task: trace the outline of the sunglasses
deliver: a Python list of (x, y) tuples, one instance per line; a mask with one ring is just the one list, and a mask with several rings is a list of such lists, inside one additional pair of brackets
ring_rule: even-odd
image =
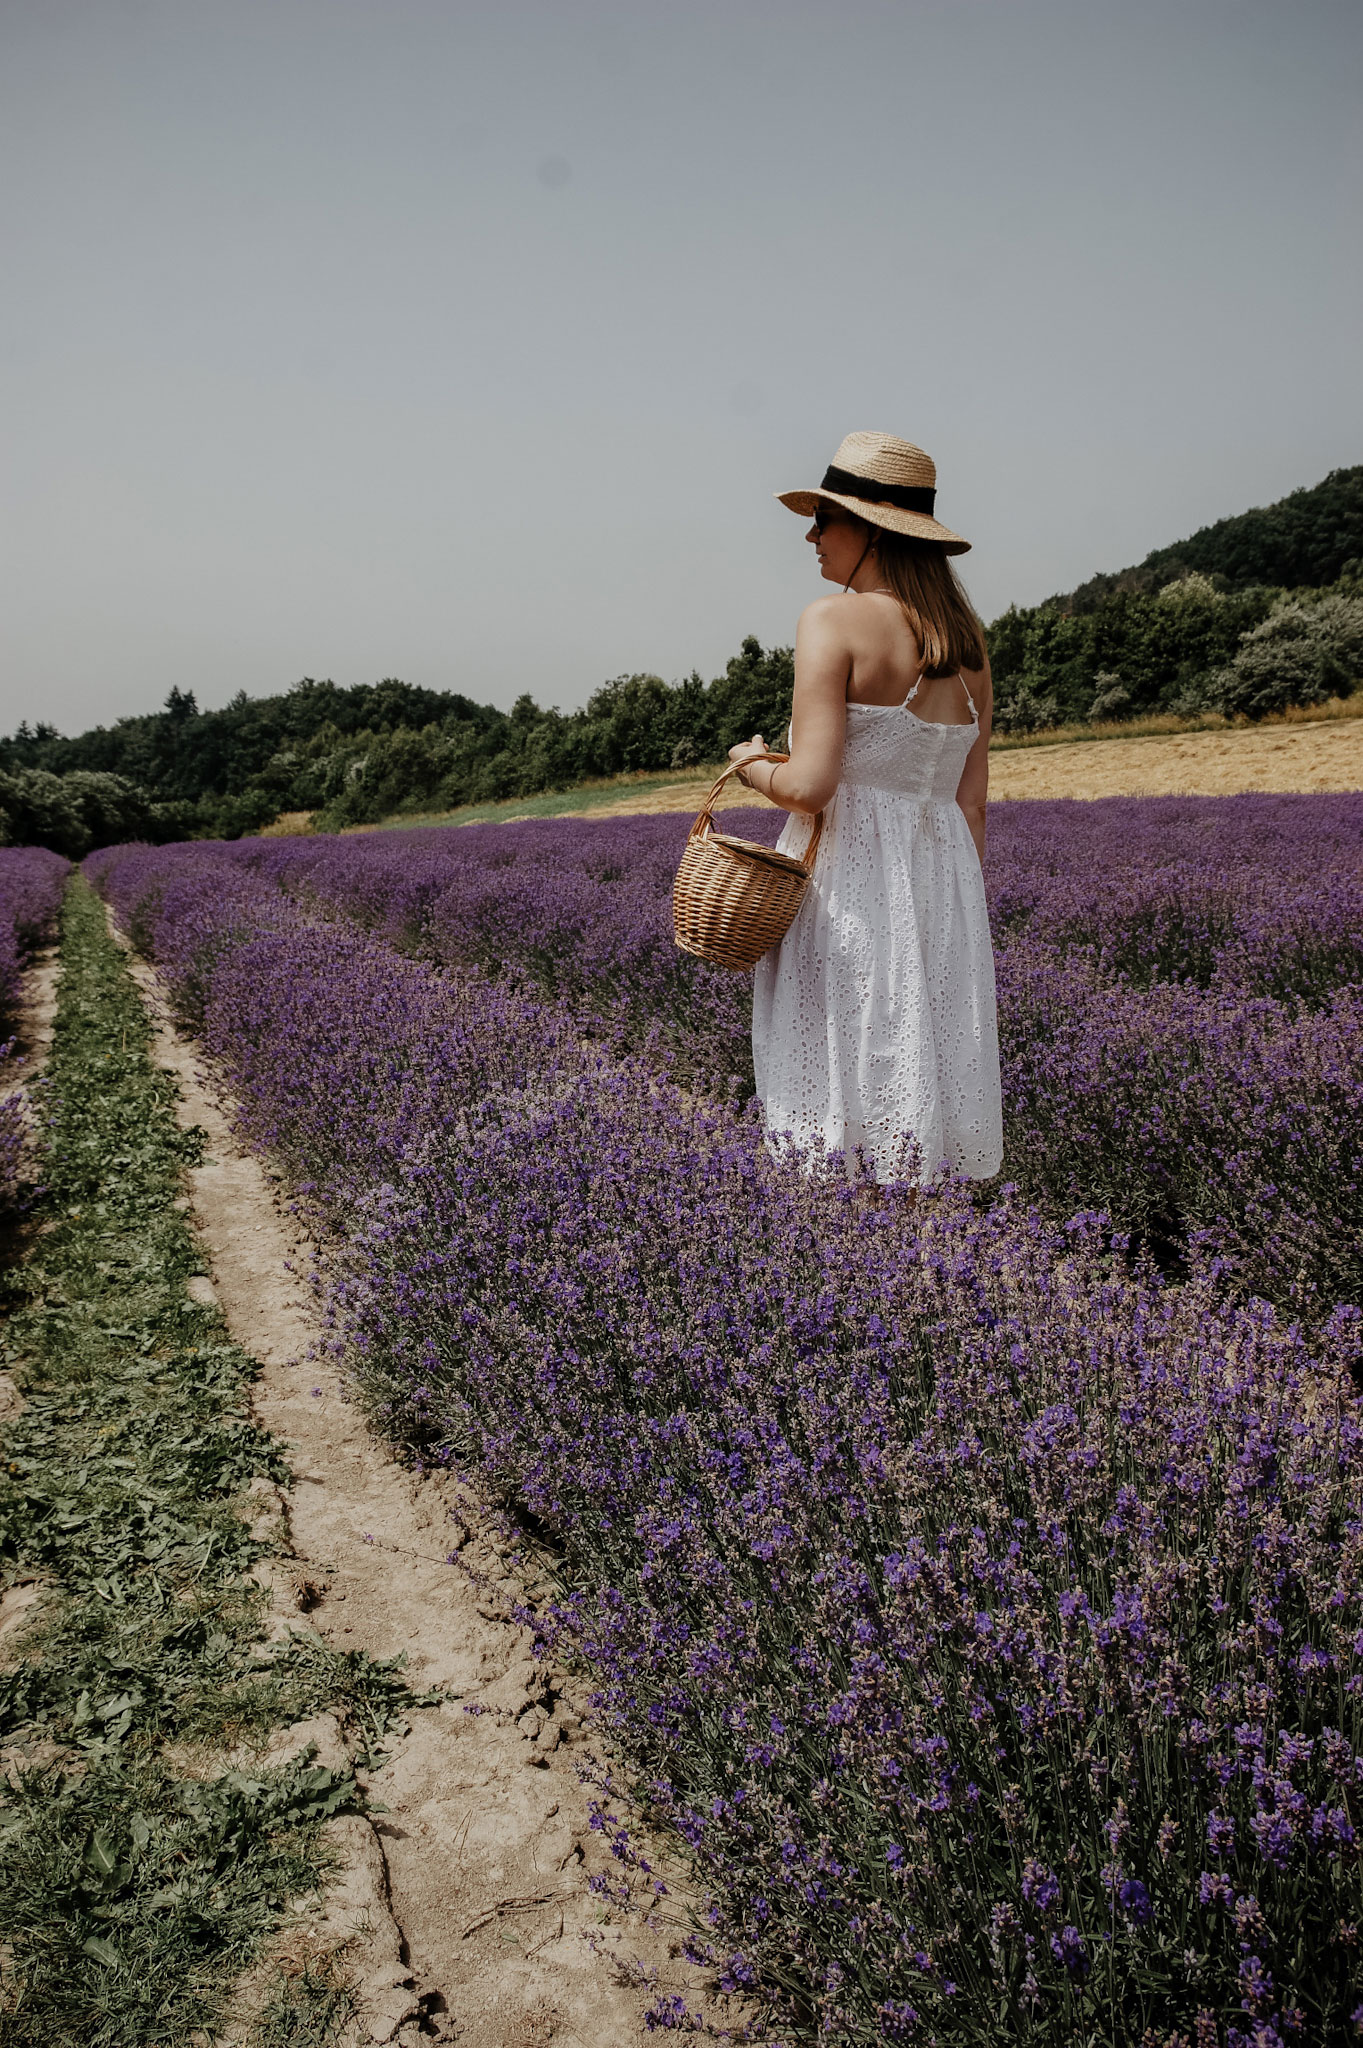
[(812, 522), (817, 533), (821, 535), (831, 526), (842, 522), (845, 516), (839, 509), (820, 506), (815, 509)]

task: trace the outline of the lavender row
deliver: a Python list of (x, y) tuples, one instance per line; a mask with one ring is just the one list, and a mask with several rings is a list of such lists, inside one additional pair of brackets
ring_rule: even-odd
[[(317, 922), (242, 862), (202, 848), (98, 856), (102, 886), (155, 954), (239, 1097), (250, 1134), (310, 1190), (332, 1246), (335, 1327), (387, 1428), (426, 1459), (469, 1462), (561, 1545), (566, 1591), (542, 1631), (593, 1671), (600, 1717), (636, 1768), (642, 1802), (689, 1843), (710, 1900), (710, 1951), (727, 1986), (761, 1987), (800, 2038), (863, 2044), (1192, 2040), (1235, 2047), (1344, 2036), (1356, 2005), (1363, 1678), (1363, 1420), (1351, 1379), (1360, 1319), (1340, 1310), (1308, 1344), (1265, 1305), (1226, 1306), (1212, 1264), (1175, 1289), (1132, 1273), (1096, 1218), (1053, 1228), (1020, 1203), (949, 1188), (924, 1207), (768, 1156), (751, 1110), (715, 1112), (660, 1078), (652, 1064), (584, 1041), (574, 1005), (402, 956), (375, 933)], [(624, 1862), (636, 1855), (628, 1813), (607, 1820)], [(655, 2023), (686, 2024), (663, 1999)]]
[(9, 1216), (27, 1200), (23, 1177), (26, 1131), (23, 1098), (16, 1090), (20, 1061), (16, 1056), (13, 1030), (18, 1021), (23, 972), (32, 949), (51, 933), (70, 864), (62, 857), (41, 848), (4, 848), (0, 848), (0, 1217)]
[[(989, 893), (997, 943), (1021, 936), (1088, 953), (1101, 973), (1143, 985), (1158, 981), (1186, 982), (1230, 998), (1268, 996), (1298, 1007), (1328, 1001), (1335, 988), (1363, 980), (1363, 796), (1018, 802), (997, 808), (991, 826)], [(702, 1039), (710, 1028), (714, 990), (726, 990), (735, 1017), (745, 1010), (741, 985), (674, 958), (669, 891), (688, 821), (664, 816), (587, 821), (567, 820), (316, 839), (241, 842), (234, 854), (292, 892), (302, 893), (432, 957), (521, 966), (567, 990), (636, 991), (650, 1014), (687, 1018), (690, 1033)], [(771, 810), (728, 813), (723, 826), (770, 843), (783, 819)], [(707, 992), (694, 1016), (696, 985)]]
[[(1008, 1175), (1054, 1212), (1099, 1206), (1174, 1269), (1194, 1238), (1234, 1263), (1243, 1287), (1313, 1310), (1320, 1300), (1363, 1299), (1363, 1169), (1359, 1089), (1363, 1084), (1363, 798), (1344, 796), (1017, 804), (999, 807), (989, 861), (991, 908), (997, 938)], [(719, 1100), (750, 1092), (747, 981), (695, 962), (672, 944), (669, 891), (685, 820), (640, 818), (241, 844), (230, 859), (278, 884), (314, 914), (348, 917), (419, 956), (510, 977), (518, 986), (585, 1003), (598, 1037), (648, 1053)], [(778, 815), (749, 811), (732, 819), (740, 831), (773, 837)]]
[[(535, 821), (530, 828), (491, 826), (326, 838), (241, 842), (232, 855), (324, 915), (344, 915), (419, 956), (517, 979), (540, 993), (583, 1001), (616, 1039), (672, 1064), (681, 1078), (699, 1080), (720, 1096), (752, 1092), (748, 1013), (735, 977), (678, 951), (673, 941), (670, 892), (688, 821), (665, 817)], [(729, 813), (724, 827), (772, 843), (782, 820), (772, 810)]]

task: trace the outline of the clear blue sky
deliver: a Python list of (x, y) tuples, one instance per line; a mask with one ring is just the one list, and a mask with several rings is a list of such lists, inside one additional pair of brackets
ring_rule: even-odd
[(1363, 11), (1354, 0), (898, 0), (465, 5), (449, 0), (7, 0), (0, 14), (1, 371), (4, 381), (1, 729), (41, 716), (68, 730), (157, 706), (174, 683), (211, 705), (324, 674), (347, 683), (393, 675), (507, 705), (523, 690), (568, 709), (619, 671), (715, 674), (746, 632), (785, 642), (815, 584), (799, 525), (769, 494), (816, 481), (845, 430), (882, 427), (921, 442), (938, 461), (941, 516), (977, 544), (959, 565), (986, 618), (1360, 459)]

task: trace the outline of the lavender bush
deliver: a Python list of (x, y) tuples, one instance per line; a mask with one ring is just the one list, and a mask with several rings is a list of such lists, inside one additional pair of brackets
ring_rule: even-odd
[[(751, 1093), (750, 1010), (734, 977), (676, 949), (671, 922), (671, 886), (688, 822), (672, 816), (536, 822), (529, 833), (496, 825), (321, 839), (243, 842), (235, 857), (274, 881), (315, 913), (352, 919), (403, 949), (450, 966), (476, 967), (544, 994), (571, 998), (586, 1006), (596, 1030), (670, 1064), (679, 1077), (698, 1080), (719, 1097)], [(782, 821), (775, 811), (727, 813), (724, 827), (772, 843)]]
[[(1242, 1287), (1317, 1313), (1320, 1301), (1363, 1298), (1363, 1192), (1358, 1089), (1363, 1070), (1363, 797), (1126, 800), (1001, 805), (991, 826), (990, 899), (998, 948), (1008, 1176), (1053, 1213), (1100, 1206), (1174, 1271), (1194, 1239), (1231, 1261)], [(601, 1042), (639, 1051), (717, 1099), (743, 1099), (751, 1090), (748, 983), (679, 953), (671, 940), (670, 885), (687, 820), (647, 817), (240, 844), (229, 859), (283, 889), (311, 915), (352, 920), (423, 958), (500, 975), (521, 989), (571, 1000)], [(746, 835), (773, 838), (780, 816), (752, 810), (725, 819)]]
[[(1234, 996), (1270, 996), (1291, 1005), (1318, 1003), (1363, 974), (1363, 796), (1245, 797), (1222, 799), (1114, 799), (1096, 803), (1015, 803), (998, 807), (992, 819), (988, 877), (997, 944), (1021, 933), (1090, 952), (1103, 976), (1141, 984), (1187, 981)], [(692, 975), (709, 990), (708, 971), (672, 948), (669, 889), (689, 820), (658, 816), (591, 821), (565, 820), (329, 838), (238, 842), (230, 854), (301, 898), (356, 920), (404, 948), (444, 961), (517, 969), (558, 991), (635, 997), (641, 1016), (688, 1015)], [(722, 824), (749, 837), (774, 841), (782, 814), (753, 810), (726, 814)], [(731, 1032), (747, 1018), (742, 980), (727, 975), (712, 985), (728, 992)], [(711, 996), (688, 1026), (701, 1039), (712, 1029)]]
[[(1048, 1223), (1021, 1199), (947, 1186), (928, 1203), (769, 1156), (752, 1110), (717, 1109), (584, 1024), (580, 994), (398, 954), (384, 894), (370, 896), (367, 929), (316, 920), (347, 897), (315, 878), (286, 897), (258, 857), (198, 847), (104, 855), (94, 865), (125, 922), (137, 923), (240, 1098), (249, 1131), (305, 1185), (329, 1234), (336, 1324), (376, 1412), (422, 1456), (470, 1464), (558, 1546), (564, 1588), (542, 1632), (594, 1672), (600, 1715), (635, 1768), (637, 1807), (681, 1832), (710, 1898), (709, 1950), (728, 1986), (764, 1988), (781, 2040), (1181, 2044), (1183, 2048), (1344, 2039), (1363, 2003), (1359, 1977), (1363, 1541), (1357, 1311), (1320, 1313), (1310, 1338), (1266, 1304), (1227, 1301), (1221, 1262), (1194, 1244), (1178, 1285), (1131, 1265), (1102, 1217)], [(1102, 968), (1099, 938), (1042, 925), (1057, 891), (1001, 920), (1019, 960), (1031, 925), (1041, 968), (1140, 1002), (1159, 987), (1173, 1040), (1218, 973), (1148, 982)], [(1245, 1015), (1316, 1027), (1345, 1000), (1311, 994), (1241, 993)], [(635, 1856), (628, 1811), (605, 1816), (623, 1863)], [(1216, 959), (1254, 939), (1242, 913)], [(1166, 1086), (1163, 1052), (1146, 1067), (1150, 1091)], [(688, 2024), (664, 1999), (654, 2024)]]

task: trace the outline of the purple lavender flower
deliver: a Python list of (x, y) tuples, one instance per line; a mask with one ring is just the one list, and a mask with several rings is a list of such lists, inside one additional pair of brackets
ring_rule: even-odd
[(1091, 1966), (1086, 1946), (1077, 1928), (1068, 1924), (1058, 1934), (1051, 1937), (1049, 1945), (1052, 1954), (1062, 1966), (1069, 1976), (1082, 1979), (1088, 1976)]
[(1138, 1879), (1128, 1879), (1121, 1884), (1118, 1890), (1118, 1899), (1122, 1910), (1136, 1926), (1146, 1926), (1153, 1916), (1153, 1905), (1146, 1885)]
[(1209, 1845), (1214, 1852), (1224, 1854), (1234, 1848), (1236, 1828), (1234, 1819), (1220, 1812), (1214, 1811), (1208, 1815), (1206, 1825), (1206, 1837)]

